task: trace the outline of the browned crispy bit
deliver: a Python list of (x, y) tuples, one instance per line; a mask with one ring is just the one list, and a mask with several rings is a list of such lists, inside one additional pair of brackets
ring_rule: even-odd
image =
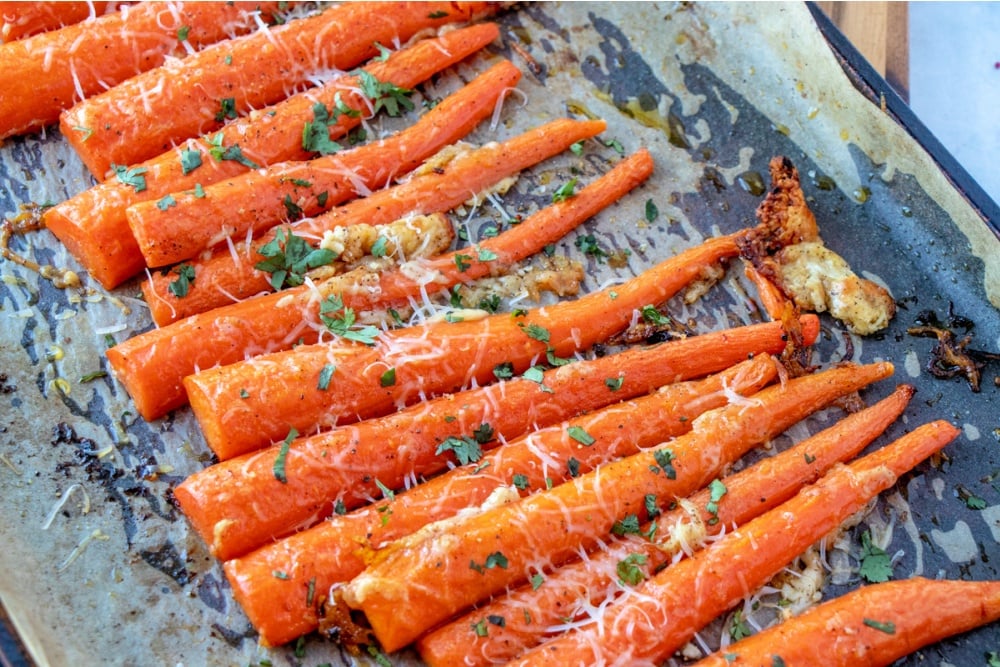
[(970, 334), (958, 339), (951, 330), (931, 325), (922, 325), (908, 328), (908, 333), (917, 336), (937, 338), (937, 343), (932, 350), (926, 366), (928, 372), (939, 378), (949, 379), (960, 375), (964, 377), (973, 392), (980, 392), (982, 370), (988, 360), (1000, 360), (1000, 354), (971, 349), (968, 346), (972, 338)]

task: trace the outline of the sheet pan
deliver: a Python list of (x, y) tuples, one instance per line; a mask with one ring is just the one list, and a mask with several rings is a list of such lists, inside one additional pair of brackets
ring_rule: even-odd
[[(509, 99), (498, 129), (480, 128), (472, 137), (479, 142), (504, 137), (558, 116), (592, 114), (608, 120), (607, 143), (588, 145), (585, 161), (567, 154), (526, 173), (504, 203), (511, 210), (530, 210), (544, 203), (549, 182), (577, 167), (585, 175), (603, 171), (618, 155), (646, 145), (657, 159), (653, 181), (580, 229), (608, 248), (628, 252), (626, 265), (614, 268), (580, 255), (571, 234), (557, 250), (588, 262), (587, 289), (626, 278), (704, 237), (751, 225), (760, 194), (750, 186), (772, 155), (785, 154), (796, 163), (827, 244), (892, 291), (900, 310), (888, 331), (869, 339), (853, 336), (827, 317), (818, 349), (819, 361), (889, 359), (897, 365), (896, 377), (864, 394), (874, 401), (898, 382), (915, 383), (919, 395), (890, 436), (934, 418), (947, 418), (964, 431), (947, 456), (902, 479), (861, 522), (898, 555), (894, 574), (996, 580), (1000, 540), (1000, 415), (995, 367), (986, 369), (981, 393), (972, 393), (962, 379), (936, 380), (923, 369), (933, 342), (906, 334), (921, 311), (959, 314), (974, 321), (974, 347), (1000, 349), (1000, 243), (994, 229), (996, 207), (951, 165), (932, 158), (933, 141), (892, 94), (832, 33), (833, 49), (806, 5), (783, 3), (531, 3), (502, 13), (503, 41), (422, 90), (427, 99), (442, 95), (504, 55), (524, 68), (523, 97)], [(84, 274), (85, 293), (61, 290), (9, 261), (0, 264), (0, 594), (34, 660), (40, 665), (93, 664), (149, 665), (350, 664), (356, 659), (318, 637), (309, 637), (298, 653), (292, 648), (264, 649), (231, 596), (219, 566), (170, 501), (170, 488), (209, 461), (209, 453), (187, 409), (150, 424), (137, 417), (126, 393), (110, 374), (84, 383), (80, 378), (108, 369), (103, 353), (109, 337), (117, 342), (152, 326), (133, 282), (107, 294)], [(92, 183), (81, 164), (55, 130), (10, 142), (0, 147), (0, 211), (9, 218), (25, 203), (58, 202)], [(692, 307), (672, 302), (669, 310), (703, 330), (757, 321), (752, 289), (733, 268), (707, 299)], [(994, 626), (928, 648), (902, 664), (983, 665), (985, 652), (999, 650)], [(43, 263), (80, 269), (49, 233), (14, 238), (12, 248)], [(851, 578), (829, 582), (824, 595), (833, 596), (859, 584)], [(42, 527), (59, 497), (79, 485), (46, 530)], [(645, 217), (645, 201), (653, 200), (660, 214), (650, 223)], [(470, 220), (474, 226), (499, 214), (484, 208)], [(413, 654), (391, 655), (397, 664), (418, 664)], [(820, 418), (793, 432), (795, 438), (823, 424)], [(968, 497), (983, 499), (983, 509), (972, 509)]]

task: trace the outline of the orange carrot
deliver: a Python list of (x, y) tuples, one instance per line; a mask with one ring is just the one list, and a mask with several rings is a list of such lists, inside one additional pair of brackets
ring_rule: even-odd
[(192, 261), (195, 279), (184, 298), (177, 298), (168, 287), (175, 278), (158, 272), (142, 285), (155, 321), (160, 325), (272, 289), (272, 274), (254, 267), (264, 258), (259, 251), (279, 233), (292, 233), (315, 246), (321, 241), (324, 231), (361, 222), (369, 224), (384, 224), (412, 214), (425, 214), (452, 209), (505, 178), (562, 152), (575, 143), (593, 137), (605, 129), (605, 122), (557, 119), (500, 143), (491, 143), (456, 157), (443, 167), (414, 177), (403, 183), (354, 200), (314, 218), (307, 218), (291, 225), (276, 228), (249, 244), (238, 244), (234, 251), (227, 247), (217, 248), (209, 258)]
[[(239, 2), (235, 3), (141, 3), (98, 18), (0, 45), (0, 140), (40, 129), (57, 121), (61, 111), (129, 78), (162, 65), (167, 55), (184, 55), (187, 49), (200, 48), (234, 35), (247, 33), (257, 27), (252, 14), (259, 8), (266, 13), (273, 11), (280, 3)], [(73, 122), (66, 128), (80, 140), (89, 140), (87, 130), (72, 130)], [(187, 27), (186, 39), (180, 39), (178, 32)]]
[[(852, 459), (902, 413), (913, 394), (913, 388), (905, 385), (877, 404), (844, 418), (831, 427), (778, 454), (721, 480), (713, 489), (705, 488), (687, 499), (687, 503), (640, 527), (637, 535), (656, 535), (654, 540), (627, 534), (615, 540), (604, 550), (596, 552), (585, 561), (577, 561), (560, 568), (529, 585), (513, 590), (425, 635), (416, 643), (423, 660), (431, 666), (461, 664), (470, 666), (506, 663), (551, 636), (551, 628), (568, 622), (579, 608), (595, 609), (621, 592), (619, 563), (634, 564), (636, 570), (628, 576), (645, 577), (669, 564), (680, 548), (701, 548), (697, 542), (686, 547), (673, 537), (677, 527), (694, 523), (708, 536), (742, 524), (792, 497), (805, 484), (812, 483), (834, 464)], [(489, 624), (486, 632), (478, 631), (486, 618), (503, 619), (502, 623)], [(695, 519), (688, 512), (697, 512)]]
[(0, 2), (0, 41), (9, 42), (78, 23), (89, 18), (95, 18), (116, 11), (119, 7), (130, 3), (121, 2), (45, 1), (28, 2), (20, 1)]
[(746, 638), (696, 663), (694, 667), (767, 666), (779, 663), (789, 665), (823, 665), (827, 667), (885, 667), (925, 646), (1000, 620), (1000, 581), (969, 581), (937, 580), (915, 577), (910, 579), (880, 583), (857, 589), (812, 608), (798, 616)]
[[(159, 200), (170, 194), (192, 191), (251, 170), (243, 161), (215, 159), (210, 137), (188, 140), (176, 148), (139, 165), (146, 187), (140, 191), (114, 178), (97, 185), (45, 211), (44, 223), (104, 287), (110, 289), (144, 269), (146, 264), (127, 222), (126, 211), (129, 206), (144, 201)], [(315, 155), (304, 150), (302, 138), (304, 125), (314, 120), (314, 106), (320, 104), (332, 109), (338, 97), (350, 107), (367, 115), (369, 104), (359, 93), (356, 76), (336, 77), (324, 86), (293, 96), (280, 103), (229, 123), (220, 130), (222, 146), (240, 145), (241, 152), (255, 164), (268, 165), (287, 160), (303, 160)], [(484, 25), (458, 29), (392, 53), (386, 61), (371, 62), (362, 69), (381, 81), (410, 89), (438, 71), (476, 52), (495, 38), (496, 26)], [(337, 140), (361, 122), (361, 117), (353, 114), (343, 114), (328, 126), (330, 140)], [(460, 127), (464, 121), (456, 120), (455, 125)], [(454, 142), (461, 137), (449, 135)]]
[[(513, 374), (525, 372), (535, 359), (544, 359), (549, 352), (562, 358), (604, 340), (627, 325), (635, 311), (666, 300), (700, 275), (702, 270), (735, 253), (735, 235), (715, 238), (670, 258), (624, 284), (552, 306), (530, 310), (522, 315), (500, 314), (473, 321), (432, 321), (418, 326), (386, 331), (369, 347), (335, 341), (303, 346), (196, 373), (184, 379), (184, 386), (207, 441), (221, 459), (282, 440), (292, 427), (302, 434), (320, 428), (383, 414), (431, 395), (453, 391), (474, 382), (484, 384), (494, 380), (497, 366), (507, 364)], [(319, 389), (320, 375), (330, 364), (336, 368), (327, 389)]]
[[(182, 379), (202, 368), (234, 363), (249, 355), (286, 349), (295, 342), (312, 343), (318, 339), (319, 319), (314, 294), (305, 286), (263, 296), (208, 311), (134, 337), (107, 351), (109, 360), (145, 419), (154, 419), (187, 402)], [(507, 267), (538, 252), (626, 194), (649, 176), (653, 164), (648, 152), (641, 151), (617, 164), (613, 169), (568, 199), (543, 209), (495, 237), (483, 240), (479, 247), (496, 255), (495, 261), (470, 260), (466, 271), (460, 271), (455, 259), (461, 250), (418, 263), (422, 274), (438, 277), (427, 285), (411, 272), (401, 269), (383, 271), (374, 276), (352, 272), (323, 281), (317, 285), (323, 298), (341, 293), (345, 305), (357, 311), (406, 303), (408, 299), (419, 299), (422, 291), (432, 294)], [(356, 290), (356, 285), (375, 277), (373, 290)]]
[(342, 589), (345, 603), (362, 612), (384, 650), (395, 651), (460, 611), (509, 586), (527, 581), (533, 572), (568, 561), (581, 549), (592, 549), (611, 533), (616, 522), (631, 514), (643, 521), (648, 496), (665, 500), (689, 494), (709, 482), (752, 447), (775, 436), (828, 402), (893, 373), (892, 364), (881, 363), (862, 366), (846, 366), (799, 378), (762, 390), (751, 399), (735, 402), (699, 417), (690, 433), (662, 446), (604, 465), (593, 472), (516, 502), (473, 514), (441, 529), (440, 534), (410, 543), (395, 543), (377, 554), (377, 560)]
[(163, 153), (187, 138), (201, 136), (221, 126), (225, 120), (279, 101), (326, 70), (347, 70), (378, 54), (377, 43), (386, 44), (407, 40), (420, 30), (465, 21), (489, 11), (488, 3), (357, 2), (333, 6), (317, 15), (296, 20), (215, 45), (182, 60), (172, 61), (125, 81), (114, 88), (79, 103), (60, 115), (60, 129), (94, 176), (103, 181), (115, 166), (120, 170)]
[[(450, 139), (464, 136), (492, 112), (504, 95), (520, 79), (520, 71), (509, 61), (503, 60), (442, 103), (413, 126), (382, 141), (304, 162), (284, 162), (219, 182), (198, 193), (182, 193), (171, 196), (170, 206), (151, 201), (135, 204), (127, 210), (129, 225), (149, 267), (158, 267), (188, 259), (228, 237), (240, 241), (250, 233), (257, 237), (283, 219), (314, 216), (368, 191), (384, 188), (393, 180), (411, 171), (443, 146), (442, 133)], [(464, 125), (456, 127), (435, 122), (438, 117), (448, 118), (459, 115), (450, 106), (471, 107), (476, 112), (463, 114)], [(492, 24), (487, 24), (495, 34), (498, 29)]]
[(545, 371), (542, 382), (549, 391), (543, 392), (537, 382), (518, 378), (432, 400), (389, 415), (293, 441), (285, 458), (285, 482), (273, 477), (274, 449), (226, 460), (194, 474), (174, 489), (174, 495), (187, 517), (218, 559), (229, 559), (330, 515), (335, 507), (351, 511), (379, 493), (375, 480), (389, 488), (401, 488), (407, 480), (439, 473), (454, 457), (437, 452), (438, 446), (450, 438), (473, 438), (484, 425), (493, 438), (482, 444), (483, 449), (577, 414), (647, 393), (655, 387), (722, 370), (753, 354), (780, 352), (784, 344), (781, 327), (773, 323), (704, 334), (644, 349), (634, 349)]
[(960, 431), (945, 422), (939, 421), (924, 425), (874, 453), (845, 466), (837, 467), (793, 498), (733, 532), (702, 551), (647, 579), (627, 599), (627, 604), (614, 604), (595, 622), (539, 646), (510, 664), (519, 666), (551, 664), (574, 665), (605, 664), (618, 661), (625, 665), (665, 660), (710, 621), (765, 584), (817, 540), (830, 533), (882, 491), (892, 486), (898, 477), (954, 439)]
[[(496, 492), (514, 497), (513, 484), (518, 488), (544, 488), (546, 477), (554, 484), (572, 475), (566, 463), (577, 454), (581, 471), (585, 471), (596, 462), (690, 430), (691, 420), (704, 410), (728, 402), (726, 386), (733, 382), (736, 391), (752, 392), (775, 377), (776, 369), (770, 358), (758, 357), (715, 377), (698, 382), (671, 385), (654, 394), (615, 405), (509, 442), (482, 458), (369, 506), (338, 517), (241, 558), (227, 562), (225, 568), (235, 595), (267, 644), (282, 644), (315, 627), (316, 611), (299, 593), (301, 586), (314, 579), (320, 591), (349, 580), (364, 569), (368, 551), (408, 536), (430, 524), (483, 504)], [(287, 574), (279, 586), (262, 574), (276, 570)], [(577, 428), (594, 440), (586, 447), (573, 438)]]
[(790, 303), (775, 283), (765, 277), (749, 262), (744, 262), (744, 268), (745, 274), (757, 288), (761, 304), (771, 319), (781, 321), (786, 305)]

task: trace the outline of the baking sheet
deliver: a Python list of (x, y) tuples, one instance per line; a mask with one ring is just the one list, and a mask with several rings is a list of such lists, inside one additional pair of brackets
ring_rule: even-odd
[[(860, 525), (886, 538), (888, 553), (901, 552), (894, 574), (996, 580), (1000, 538), (1000, 451), (995, 367), (985, 372), (982, 392), (974, 395), (961, 380), (937, 380), (922, 370), (933, 342), (905, 334), (919, 311), (954, 312), (974, 320), (974, 347), (1000, 349), (1000, 242), (981, 215), (900, 122), (855, 88), (804, 4), (540, 3), (523, 5), (500, 16), (505, 41), (424, 89), (427, 98), (438, 97), (481, 70), (499, 53), (522, 65), (524, 98), (508, 100), (500, 127), (476, 130), (477, 142), (506, 137), (553, 117), (590, 113), (608, 120), (607, 145), (588, 144), (586, 162), (567, 154), (531, 170), (504, 202), (510, 210), (529, 210), (543, 203), (570, 169), (604, 170), (619, 146), (627, 153), (645, 145), (653, 152), (658, 170), (648, 185), (582, 227), (605, 247), (631, 251), (626, 266), (614, 268), (589, 259), (588, 288), (628, 277), (704, 237), (749, 226), (760, 197), (740, 186), (753, 171), (766, 176), (769, 157), (784, 153), (797, 165), (826, 242), (859, 270), (889, 286), (901, 309), (888, 332), (868, 339), (852, 336), (826, 317), (819, 361), (892, 359), (897, 377), (866, 392), (866, 398), (881, 398), (899, 381), (917, 384), (917, 398), (890, 436), (934, 418), (946, 418), (964, 430), (945, 459), (904, 478)], [(353, 658), (315, 636), (300, 648), (264, 649), (229, 593), (221, 569), (170, 502), (170, 488), (208, 462), (208, 451), (187, 409), (151, 424), (139, 419), (124, 389), (109, 375), (83, 383), (80, 378), (108, 368), (102, 353), (109, 337), (118, 342), (151, 326), (134, 281), (109, 294), (83, 275), (87, 293), (60, 290), (8, 261), (0, 264), (0, 517), (0, 595), (38, 664), (321, 664), (350, 664)], [(83, 167), (54, 130), (46, 136), (11, 140), (0, 149), (0, 210), (9, 217), (25, 202), (58, 202), (91, 184)], [(707, 300), (691, 308), (672, 302), (671, 311), (706, 329), (755, 321), (761, 316), (748, 302), (753, 291), (733, 269)], [(982, 664), (984, 652), (998, 649), (994, 626), (925, 649), (902, 664)], [(43, 263), (79, 268), (49, 233), (14, 239), (11, 246)], [(76, 489), (46, 530), (41, 527), (58, 498), (74, 485), (85, 491), (91, 506), (84, 512), (82, 491)], [(557, 250), (579, 258), (571, 234)], [(652, 199), (660, 214), (647, 224), (645, 202)], [(482, 209), (471, 224), (498, 217), (497, 210)], [(830, 583), (829, 596), (855, 586), (856, 582)], [(969, 509), (967, 493), (986, 501), (984, 510)], [(522, 54), (528, 53), (540, 69), (532, 74)]]

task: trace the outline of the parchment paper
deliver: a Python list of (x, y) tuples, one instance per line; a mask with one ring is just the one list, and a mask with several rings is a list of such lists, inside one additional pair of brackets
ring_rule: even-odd
[[(617, 158), (616, 143), (627, 153), (645, 145), (657, 159), (653, 181), (581, 228), (606, 248), (631, 251), (626, 266), (614, 268), (581, 255), (570, 234), (556, 250), (588, 262), (587, 288), (622, 280), (713, 233), (729, 232), (751, 224), (760, 196), (742, 187), (751, 171), (766, 176), (769, 157), (784, 153), (798, 166), (826, 242), (856, 268), (889, 286), (901, 309), (885, 334), (862, 340), (825, 317), (819, 361), (892, 359), (898, 382), (916, 383), (919, 396), (890, 436), (934, 418), (947, 418), (964, 430), (945, 459), (901, 480), (859, 528), (873, 530), (898, 557), (894, 574), (996, 580), (1000, 548), (1000, 489), (993, 477), (1000, 467), (996, 369), (987, 369), (981, 393), (973, 394), (962, 380), (936, 380), (922, 370), (933, 342), (904, 333), (921, 309), (946, 317), (949, 309), (974, 320), (974, 347), (1000, 349), (1000, 242), (905, 129), (853, 89), (803, 4), (543, 3), (523, 5), (501, 16), (503, 42), (422, 89), (428, 99), (447, 93), (502, 54), (523, 67), (522, 97), (508, 100), (498, 129), (480, 128), (471, 138), (479, 142), (503, 138), (558, 116), (592, 114), (608, 120), (607, 145), (590, 142), (582, 159), (567, 153), (530, 171), (504, 200), (510, 211), (529, 211), (544, 203), (573, 167), (587, 180)], [(59, 289), (10, 262), (2, 262), (0, 289), (0, 593), (37, 663), (44, 665), (145, 665), (350, 664), (352, 657), (316, 636), (299, 648), (264, 649), (228, 591), (221, 569), (170, 501), (170, 488), (208, 462), (209, 453), (187, 409), (150, 424), (139, 418), (122, 386), (110, 374), (83, 383), (80, 378), (107, 368), (103, 349), (151, 326), (134, 281), (108, 295), (84, 274), (85, 294)], [(54, 129), (46, 135), (8, 141), (0, 150), (0, 211), (11, 217), (26, 202), (58, 202), (91, 184), (85, 170)], [(740, 271), (733, 269), (707, 299), (691, 308), (672, 302), (670, 312), (704, 330), (760, 320)], [(984, 652), (1000, 649), (995, 625), (917, 653), (903, 664), (982, 665)], [(80, 268), (47, 231), (15, 239), (11, 247), (43, 263)], [(470, 218), (472, 227), (497, 218), (500, 212), (487, 206)], [(74, 486), (68, 500), (44, 531), (42, 525), (60, 497)], [(897, 383), (889, 380), (863, 394), (868, 400), (884, 396)], [(859, 583), (856, 579), (830, 583), (825, 595), (835, 595)], [(647, 199), (654, 201), (660, 215), (649, 223), (644, 214)], [(972, 510), (964, 500), (970, 493), (985, 501), (986, 509)], [(533, 74), (512, 43), (535, 60), (540, 70)], [(401, 664), (417, 660), (407, 653), (390, 657)]]

